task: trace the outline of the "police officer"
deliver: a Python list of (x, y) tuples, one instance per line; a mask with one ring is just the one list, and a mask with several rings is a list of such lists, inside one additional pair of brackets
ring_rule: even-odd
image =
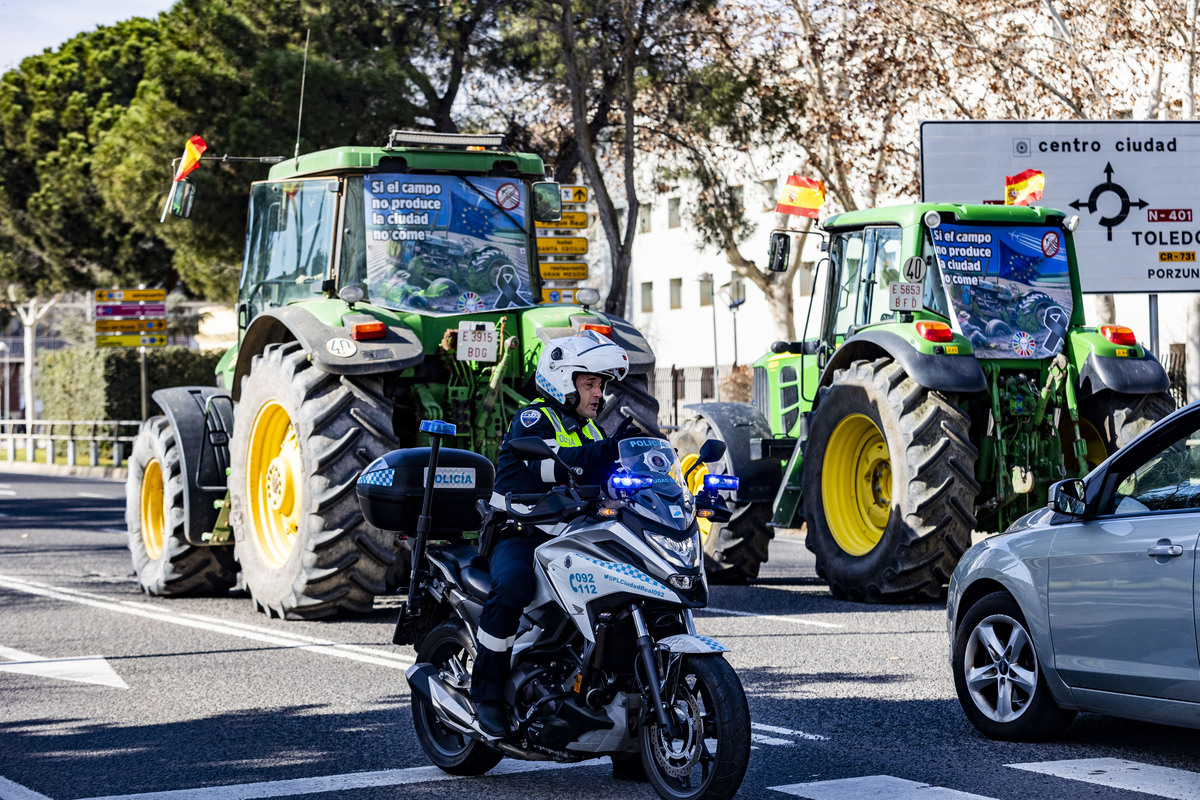
[[(517, 413), (499, 451), (495, 491), (501, 497), (508, 493), (540, 493), (568, 481), (565, 469), (553, 460), (523, 462), (509, 450), (510, 439), (533, 437), (542, 438), (567, 465), (584, 470), (579, 482), (586, 485), (603, 484), (614, 467), (619, 439), (646, 435), (627, 419), (611, 439), (593, 422), (603, 408), (605, 384), (611, 379), (622, 380), (628, 372), (628, 358), (625, 350), (597, 332), (586, 331), (571, 337), (552, 341), (542, 350), (534, 382), (541, 396)], [(490, 556), (491, 592), (482, 610), (478, 632), (479, 649), (472, 675), (471, 692), (481, 729), (498, 737), (509, 731), (502, 690), (509, 673), (512, 648), (523, 609), (532, 601), (535, 589), (533, 550), (547, 539), (539, 534), (509, 526)]]

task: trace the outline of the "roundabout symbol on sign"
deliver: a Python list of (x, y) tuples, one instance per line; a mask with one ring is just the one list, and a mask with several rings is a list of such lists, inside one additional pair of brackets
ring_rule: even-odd
[(1106, 181), (1093, 188), (1087, 201), (1077, 200), (1072, 201), (1069, 205), (1076, 210), (1086, 207), (1090, 214), (1097, 213), (1099, 197), (1108, 191), (1116, 194), (1121, 204), (1118, 213), (1112, 217), (1101, 217), (1098, 224), (1107, 228), (1107, 240), (1112, 242), (1112, 228), (1121, 224), (1127, 217), (1131, 207), (1144, 208), (1150, 204), (1142, 198), (1135, 202), (1131, 201), (1127, 192), (1124, 187), (1112, 181), (1113, 170), (1111, 163), (1107, 163), (1105, 169)]

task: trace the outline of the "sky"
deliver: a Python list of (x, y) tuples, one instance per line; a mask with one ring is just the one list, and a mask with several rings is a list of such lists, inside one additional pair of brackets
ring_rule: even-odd
[(109, 25), (136, 16), (151, 18), (173, 6), (175, 0), (59, 0), (0, 0), (0, 73), (18, 67), (22, 58), (43, 52), (47, 48), (54, 49), (80, 32), (91, 31), (100, 25)]

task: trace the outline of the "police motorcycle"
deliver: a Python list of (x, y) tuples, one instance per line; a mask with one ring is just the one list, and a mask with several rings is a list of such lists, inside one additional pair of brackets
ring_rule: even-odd
[[(417, 663), (407, 671), (415, 730), (424, 751), (436, 766), (455, 775), (483, 775), (505, 757), (570, 763), (610, 755), (616, 774), (630, 774), (638, 759), (655, 791), (668, 800), (720, 800), (734, 796), (743, 779), (750, 752), (750, 714), (742, 685), (723, 655), (727, 647), (697, 632), (692, 611), (706, 606), (708, 594), (696, 517), (726, 522), (731, 514), (718, 492), (737, 488), (737, 477), (707, 474), (702, 492), (691, 495), (676, 454), (666, 440), (650, 437), (621, 440), (619, 466), (603, 487), (579, 486), (573, 473), (568, 485), (542, 494), (493, 496), (494, 467), (474, 452), (441, 447), (441, 439), (454, 434), (453, 424), (425, 420), (420, 429), (432, 436), (432, 447), (393, 451), (366, 467), (356, 488), (367, 521), (386, 530), (415, 531), (408, 598), (402, 607), (393, 642), (415, 645)], [(535, 550), (536, 595), (524, 612), (512, 652), (512, 668), (505, 689), (511, 731), (501, 738), (485, 733), (477, 721), (469, 694), (480, 612), (490, 590), (487, 562), (476, 546), (463, 543), (462, 531), (478, 530), (482, 546), (501, 524), (531, 527), (554, 537)], [(566, 466), (541, 438), (513, 439), (512, 451), (525, 460), (553, 459)], [(717, 461), (726, 445), (711, 439), (700, 450), (698, 464)]]

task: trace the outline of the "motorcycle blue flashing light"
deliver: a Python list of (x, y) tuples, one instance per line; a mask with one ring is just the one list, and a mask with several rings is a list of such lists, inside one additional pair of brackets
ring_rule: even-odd
[(451, 436), (456, 435), (456, 426), (455, 424), (437, 420), (423, 420), (420, 424), (420, 430), (425, 433), (436, 435), (446, 435)]
[(652, 488), (654, 482), (652, 478), (623, 473), (615, 473), (608, 479), (608, 488), (611, 496), (619, 498), (625, 498), (640, 490)]
[(704, 477), (704, 488), (710, 491), (737, 490), (739, 486), (739, 478), (735, 476), (709, 474)]

